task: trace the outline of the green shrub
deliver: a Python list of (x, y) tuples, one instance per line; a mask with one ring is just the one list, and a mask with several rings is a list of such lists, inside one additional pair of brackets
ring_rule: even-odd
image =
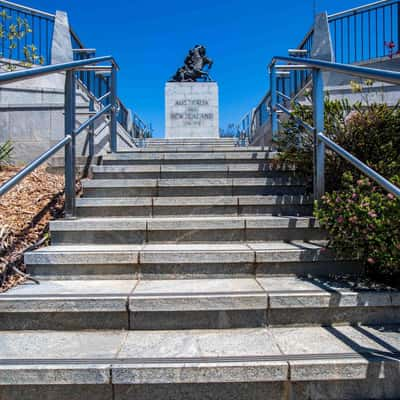
[[(370, 273), (388, 276), (400, 273), (400, 202), (381, 188), (346, 161), (327, 148), (325, 173), (326, 181), (326, 194), (315, 208), (315, 214), (321, 224), (330, 233), (330, 246), (341, 256), (358, 258), (367, 266)], [(392, 182), (400, 186), (400, 111), (398, 106), (390, 107), (384, 104), (358, 104), (351, 106), (347, 100), (333, 101), (328, 98), (325, 102), (325, 134), (338, 144)], [(312, 134), (299, 127), (292, 117), (284, 124), (277, 143), (283, 161), (297, 164), (301, 173), (308, 178), (310, 191), (312, 189), (313, 163), (313, 141)], [(312, 107), (294, 104), (295, 116), (312, 125)]]
[[(400, 273), (400, 200), (396, 199), (394, 195), (385, 193), (368, 178), (356, 180), (349, 171), (343, 177), (341, 190), (326, 194), (320, 203), (316, 205), (315, 214), (324, 228), (328, 231), (331, 239), (330, 246), (334, 248), (339, 256), (357, 258), (366, 265), (369, 273), (375, 275), (391, 275)], [(400, 177), (392, 180), (400, 185)]]
[(13, 146), (10, 140), (5, 142), (6, 143), (0, 144), (0, 168), (6, 165), (10, 164), (11, 160), (11, 154), (13, 150)]
[[(400, 110), (398, 106), (390, 107), (384, 104), (371, 104), (363, 107), (360, 103), (351, 106), (347, 100), (331, 100), (327, 98), (325, 102), (325, 135), (359, 159), (387, 178), (400, 173)], [(297, 125), (292, 117), (285, 123), (277, 141), (278, 148), (281, 152), (281, 159), (289, 163), (293, 162), (299, 165), (299, 170), (304, 176), (309, 178), (311, 183), (313, 164), (313, 141), (312, 134)], [(345, 172), (350, 171), (356, 178), (362, 175), (346, 161), (328, 149), (326, 153), (326, 166), (325, 170), (326, 188), (328, 192), (340, 189), (341, 185), (341, 178)], [(312, 107), (301, 105), (294, 105), (294, 114), (304, 121), (312, 125)]]

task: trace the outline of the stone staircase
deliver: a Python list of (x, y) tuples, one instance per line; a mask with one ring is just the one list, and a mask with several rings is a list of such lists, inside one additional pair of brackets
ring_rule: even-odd
[(92, 168), (92, 179), (84, 182), (83, 198), (77, 199), (78, 217), (72, 220), (59, 220), (51, 223), (51, 246), (24, 255), (28, 271), (41, 280), (41, 284), (26, 283), (0, 296), (0, 400), (53, 399), (139, 400), (268, 399), (399, 399), (400, 359), (400, 293), (393, 291), (355, 290), (351, 285), (335, 280), (333, 276), (359, 274), (362, 270), (356, 261), (338, 259), (324, 248), (326, 236), (312, 217), (312, 202), (293, 166), (280, 164), (277, 155), (265, 148), (239, 148), (231, 141), (154, 141), (138, 151), (105, 155), (101, 164)]

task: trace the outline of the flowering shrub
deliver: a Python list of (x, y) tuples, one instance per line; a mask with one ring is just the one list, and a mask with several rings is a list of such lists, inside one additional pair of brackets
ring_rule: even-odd
[[(340, 255), (359, 258), (367, 266), (370, 273), (384, 274), (388, 276), (400, 273), (400, 202), (378, 186), (345, 160), (327, 148), (326, 153), (326, 194), (320, 203), (315, 206), (315, 214), (321, 224), (330, 234), (330, 246)], [(400, 111), (398, 106), (390, 107), (384, 104), (358, 104), (351, 106), (346, 100), (333, 101), (325, 99), (325, 134), (335, 142), (395, 184), (400, 185)], [(283, 161), (297, 164), (301, 173), (308, 179), (312, 189), (313, 145), (312, 135), (297, 125), (293, 118), (284, 124), (277, 144)], [(312, 125), (312, 111), (310, 107), (302, 105), (295, 105), (295, 116)]]
[[(315, 214), (324, 228), (329, 232), (331, 240), (330, 244), (340, 256), (356, 258), (366, 265), (369, 273), (376, 275), (382, 274), (391, 275), (400, 273), (400, 200), (396, 199), (394, 195), (385, 193), (367, 178), (357, 180), (348, 172), (343, 176), (341, 189), (325, 195), (320, 203), (316, 205)], [(400, 185), (400, 178), (394, 179)]]
[[(369, 104), (365, 106), (359, 103), (352, 106), (347, 100), (330, 100), (328, 97), (325, 101), (325, 135), (352, 154), (388, 179), (400, 173), (400, 107), (390, 107), (384, 104)], [(283, 129), (280, 133), (276, 143), (281, 155), (280, 160), (298, 165), (299, 173), (309, 180), (311, 190), (313, 172), (313, 134), (300, 127), (293, 118), (282, 124)], [(325, 170), (326, 190), (330, 192), (340, 189), (342, 184), (341, 179), (344, 173), (350, 171), (356, 179), (363, 177), (357, 169), (353, 167), (344, 159), (327, 149), (326, 154), (326, 166)], [(308, 106), (299, 104), (293, 105), (294, 115), (313, 126), (312, 109)]]

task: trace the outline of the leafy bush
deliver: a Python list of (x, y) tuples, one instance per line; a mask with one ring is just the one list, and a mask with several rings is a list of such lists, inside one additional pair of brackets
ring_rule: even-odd
[(10, 163), (11, 161), (11, 154), (13, 150), (13, 147), (11, 141), (7, 141), (3, 144), (0, 144), (0, 168)]
[[(366, 265), (369, 273), (375, 275), (384, 274), (389, 276), (400, 273), (400, 200), (396, 199), (394, 195), (384, 193), (367, 178), (355, 180), (351, 173), (347, 172), (343, 177), (341, 190), (326, 194), (320, 203), (316, 206), (315, 213), (320, 222), (329, 232), (331, 239), (330, 245), (335, 249), (338, 255), (358, 259)], [(400, 178), (395, 182), (400, 185)]]
[[(387, 178), (391, 178), (400, 173), (400, 110), (398, 106), (390, 107), (384, 104), (372, 104), (364, 106), (360, 103), (351, 106), (347, 100), (331, 100), (327, 98), (325, 102), (325, 135), (359, 159)], [(297, 163), (300, 173), (309, 178), (311, 187), (313, 164), (313, 141), (312, 134), (297, 125), (295, 118), (290, 118), (284, 125), (276, 144), (281, 152), (281, 159), (287, 162)], [(341, 178), (345, 172), (350, 171), (356, 178), (362, 175), (346, 161), (327, 148), (325, 173), (326, 181), (326, 188), (328, 192), (340, 189), (341, 185)], [(302, 105), (294, 105), (294, 115), (313, 126), (311, 107)]]
[[(366, 265), (369, 272), (389, 276), (400, 273), (400, 201), (379, 187), (345, 160), (327, 149), (325, 174), (327, 193), (315, 208), (315, 214), (321, 224), (330, 234), (330, 246), (339, 254), (346, 257), (357, 257)], [(325, 102), (325, 134), (338, 144), (392, 182), (400, 186), (400, 111), (398, 106), (390, 107), (384, 104), (358, 104), (351, 106), (347, 100), (333, 101), (328, 98)], [(309, 188), (312, 189), (313, 163), (313, 139), (311, 134), (298, 126), (293, 117), (285, 123), (277, 143), (283, 161), (296, 163), (303, 175), (309, 179)], [(310, 106), (294, 105), (295, 116), (312, 125), (312, 110)]]

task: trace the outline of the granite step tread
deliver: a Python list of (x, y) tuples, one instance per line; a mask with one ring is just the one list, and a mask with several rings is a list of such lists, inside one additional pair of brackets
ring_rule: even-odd
[(110, 207), (131, 206), (176, 206), (180, 207), (184, 206), (209, 205), (228, 205), (232, 206), (239, 205), (294, 205), (312, 205), (314, 201), (312, 196), (302, 195), (264, 196), (258, 196), (196, 196), (158, 197), (106, 197), (86, 198), (84, 197), (76, 199), (77, 207), (99, 207), (106, 206)]
[(82, 244), (70, 245), (54, 245), (31, 252), (25, 253), (25, 263), (29, 272), (43, 279), (92, 279), (96, 280), (107, 279), (131, 279), (139, 277), (143, 279), (159, 279), (232, 278), (285, 275), (298, 276), (306, 276), (310, 274), (321, 276), (343, 272), (351, 275), (362, 273), (362, 266), (355, 261), (347, 260), (339, 260), (319, 242), (311, 243), (297, 241), (288, 243), (283, 242), (227, 243), (174, 243), (127, 245), (86, 245)]
[(224, 172), (228, 174), (230, 173), (245, 172), (267, 172), (282, 171), (293, 172), (296, 170), (294, 165), (280, 164), (275, 165), (271, 164), (257, 164), (253, 163), (247, 164), (220, 164), (222, 163), (216, 164), (203, 163), (201, 164), (193, 164), (165, 165), (161, 164), (157, 165), (151, 165), (101, 165), (93, 166), (91, 171), (95, 174), (104, 173), (123, 173), (128, 174), (153, 173), (161, 173), (159, 174), (175, 172), (183, 173), (196, 172)]
[[(44, 281), (39, 285), (31, 282), (27, 282), (8, 291), (0, 294), (0, 312), (10, 311), (25, 312), (52, 310), (53, 304), (41, 304), (41, 308), (37, 309), (33, 302), (40, 299), (57, 300), (74, 299), (86, 301), (90, 299), (96, 299), (99, 303), (93, 303), (89, 306), (93, 308), (101, 307), (100, 299), (134, 299), (138, 307), (131, 307), (130, 311), (161, 311), (217, 309), (221, 309), (217, 303), (219, 297), (259, 296), (262, 302), (250, 308), (294, 308), (363, 307), (369, 307), (400, 306), (400, 291), (393, 289), (356, 289), (344, 282), (340, 282), (327, 278), (267, 277), (255, 277), (251, 278), (227, 279), (191, 279), (183, 280), (179, 279), (165, 280), (106, 280), (102, 281), (82, 280), (54, 280)], [(167, 304), (155, 304), (151, 306), (147, 304), (141, 305), (138, 300), (152, 300), (161, 298), (178, 299), (190, 298), (194, 299), (209, 298), (210, 304), (193, 303), (189, 305), (176, 303), (172, 306)], [(27, 301), (21, 304), (24, 308), (9, 308), (11, 301)], [(333, 297), (337, 298), (334, 305), (330, 301)], [(224, 307), (233, 307), (233, 304), (224, 304)], [(126, 303), (121, 309), (126, 310)], [(73, 311), (83, 311), (78, 308)]]
[(259, 215), (229, 216), (196, 215), (188, 216), (162, 217), (108, 217), (96, 218), (92, 217), (51, 221), (50, 226), (52, 244), (133, 244), (170, 242), (171, 243), (196, 243), (231, 242), (236, 243), (245, 241), (250, 242), (288, 240), (323, 240), (328, 236), (319, 226), (314, 217), (284, 217)]
[(175, 244), (170, 243), (164, 244), (119, 245), (53, 245), (30, 252), (25, 253), (25, 260), (26, 264), (37, 263), (65, 262), (86, 263), (146, 263), (146, 261), (154, 262), (153, 257), (159, 257), (159, 264), (181, 261), (197, 263), (224, 262), (237, 263), (246, 262), (265, 261), (269, 258), (272, 261), (285, 260), (285, 254), (287, 259), (304, 258), (307, 253), (311, 256), (328, 258), (333, 256), (329, 251), (325, 251), (324, 242), (307, 242), (295, 241), (290, 243), (278, 241), (259, 243), (244, 243), (230, 244), (226, 243), (216, 244)]
[(209, 151), (198, 151), (190, 152), (184, 150), (179, 152), (135, 152), (121, 152), (112, 154), (108, 154), (103, 157), (103, 164), (134, 163), (142, 161), (148, 161), (158, 163), (180, 162), (184, 161), (189, 162), (197, 161), (206, 162), (214, 160), (215, 161), (225, 161), (229, 160), (237, 162), (245, 161), (250, 162), (274, 160), (278, 159), (279, 155), (277, 152), (263, 151), (240, 151), (239, 148), (235, 148), (235, 150), (229, 151), (216, 150), (211, 152)]
[(201, 279), (141, 280), (136, 279), (95, 281), (91, 280), (54, 280), (44, 281), (39, 285), (28, 282), (0, 295), (0, 321), (3, 330), (50, 329), (54, 330), (79, 329), (120, 329), (143, 330), (188, 329), (225, 329), (254, 327), (272, 325), (323, 325), (329, 322), (340, 323), (400, 323), (400, 292), (393, 290), (356, 290), (344, 283), (320, 278), (268, 277), (254, 277), (235, 279)]
[(85, 197), (76, 199), (78, 217), (111, 217), (126, 216), (149, 217), (164, 217), (198, 215), (212, 215), (216, 216), (227, 215), (233, 216), (240, 215), (290, 215), (301, 216), (312, 215), (313, 196), (293, 195), (285, 195), (283, 196), (214, 196), (144, 197)]
[(70, 332), (34, 331), (0, 332), (0, 385), (75, 384), (153, 384), (239, 382), (275, 382), (290, 381), (294, 382), (344, 380), (358, 381), (376, 378), (392, 380), (394, 385), (400, 378), (400, 327), (334, 326), (330, 327), (263, 328), (224, 330), (138, 331), (74, 331)]
[[(182, 152), (212, 152), (210, 153), (217, 152), (225, 151), (232, 152), (257, 152), (270, 151), (269, 147), (258, 146), (240, 147), (233, 144), (227, 144), (223, 143), (217, 144), (188, 143), (182, 144), (173, 144), (175, 143), (167, 144), (163, 143), (161, 144), (154, 143), (150, 144), (146, 144), (144, 147), (138, 147), (134, 150), (130, 150), (129, 153), (133, 154), (140, 153), (166, 153), (173, 152), (177, 153)], [(121, 151), (121, 153), (126, 153), (128, 152)]]
[(263, 178), (193, 178), (171, 179), (105, 179), (83, 180), (83, 188), (103, 188), (126, 187), (204, 187), (209, 186), (213, 187), (218, 186), (287, 186), (291, 185), (296, 186), (304, 186), (304, 180), (298, 177), (289, 177)]

